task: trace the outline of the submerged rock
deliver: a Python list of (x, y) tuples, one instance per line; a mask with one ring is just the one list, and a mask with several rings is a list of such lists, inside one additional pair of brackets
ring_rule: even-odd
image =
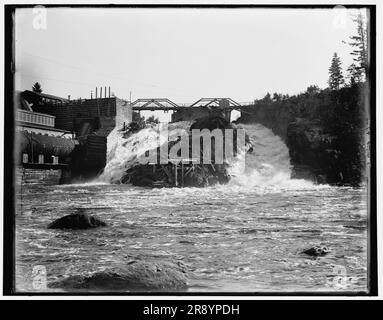
[(121, 291), (185, 291), (187, 288), (187, 281), (185, 275), (185, 270), (179, 266), (169, 263), (161, 263), (134, 261), (121, 268), (109, 268), (102, 271), (97, 271), (88, 275), (75, 275), (53, 282), (48, 285), (51, 288), (59, 288), (67, 290), (91, 290), (98, 291), (102, 290)]
[(106, 223), (96, 218), (85, 213), (78, 213), (67, 215), (58, 219), (54, 221), (48, 225), (48, 229), (86, 229), (93, 228), (101, 226), (106, 226)]
[(330, 252), (330, 249), (328, 247), (324, 246), (315, 246), (305, 250), (301, 252), (303, 253), (312, 256), (321, 256), (325, 255)]

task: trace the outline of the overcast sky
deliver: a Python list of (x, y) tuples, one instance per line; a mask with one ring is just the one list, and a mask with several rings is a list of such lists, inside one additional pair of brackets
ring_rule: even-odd
[(180, 103), (193, 102), (202, 97), (230, 97), (239, 102), (248, 102), (274, 92), (293, 94), (304, 91), (309, 85), (315, 84), (322, 88), (327, 87), (328, 71), (333, 53), (337, 52), (346, 68), (352, 61), (349, 45), (341, 43), (355, 33), (355, 26), (348, 13), (344, 21), (344, 14), (338, 10), (322, 9), (90, 9), (54, 8), (47, 11), (46, 29), (35, 29), (36, 16), (31, 9), (18, 9), (16, 13), (16, 90), (31, 89), (32, 84), (37, 81), (41, 83), (44, 92), (64, 97), (88, 98), (96, 86), (110, 86), (115, 95), (127, 99), (131, 90), (133, 100), (138, 98), (165, 97)]

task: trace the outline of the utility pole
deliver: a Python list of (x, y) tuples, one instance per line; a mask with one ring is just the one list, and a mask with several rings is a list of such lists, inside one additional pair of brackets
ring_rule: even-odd
[(31, 131), (30, 135), (31, 145), (31, 159), (32, 161), (31, 160), (32, 164), (34, 161), (33, 146), (33, 134)]
[[(96, 89), (96, 98), (97, 104), (98, 116), (100, 116), (100, 115), (99, 100), (97, 96), (97, 86)], [(100, 96), (102, 96), (102, 89), (101, 87)]]

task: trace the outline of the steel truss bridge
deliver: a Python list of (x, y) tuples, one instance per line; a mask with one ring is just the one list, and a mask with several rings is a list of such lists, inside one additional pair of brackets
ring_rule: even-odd
[(202, 98), (195, 102), (189, 105), (179, 105), (170, 100), (166, 98), (152, 98), (148, 99), (138, 99), (131, 103), (133, 110), (142, 111), (146, 110), (153, 111), (159, 110), (166, 111), (175, 111), (183, 109), (192, 108), (202, 108), (200, 107), (211, 109), (217, 109), (241, 110), (242, 105), (236, 102), (230, 98)]

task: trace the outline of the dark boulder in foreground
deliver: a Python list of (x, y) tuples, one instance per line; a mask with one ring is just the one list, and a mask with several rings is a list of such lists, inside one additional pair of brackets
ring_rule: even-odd
[(96, 218), (85, 213), (76, 213), (74, 214), (67, 215), (58, 219), (54, 221), (48, 225), (48, 229), (86, 229), (93, 228), (101, 226), (106, 226), (106, 223)]
[(159, 292), (168, 291), (186, 291), (187, 287), (187, 281), (183, 271), (179, 266), (168, 263), (157, 263), (141, 262), (137, 261), (120, 268), (111, 268), (85, 275), (80, 275), (70, 276), (64, 279), (53, 282), (49, 284), (49, 288), (58, 288), (66, 290), (121, 291), (155, 291)]
[(315, 246), (305, 250), (301, 252), (303, 253), (312, 256), (321, 256), (325, 255), (330, 252), (330, 249), (328, 247), (324, 246)]

